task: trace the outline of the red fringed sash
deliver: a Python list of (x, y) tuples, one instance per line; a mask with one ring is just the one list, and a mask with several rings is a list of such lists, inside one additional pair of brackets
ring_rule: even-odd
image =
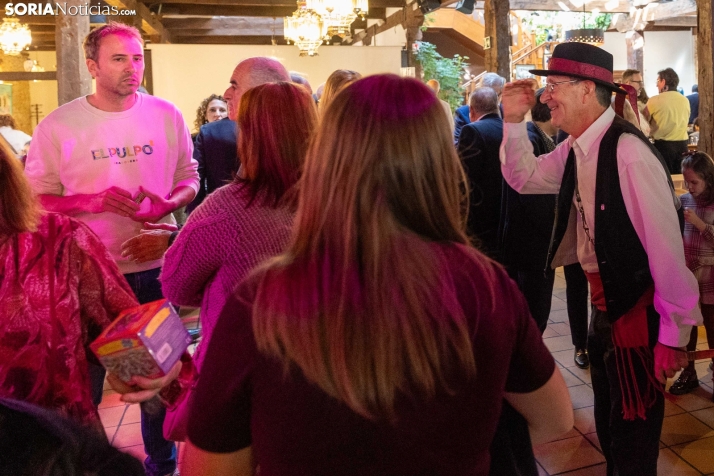
[[(622, 394), (623, 410), (623, 418), (628, 421), (637, 418), (646, 419), (646, 410), (650, 408), (655, 404), (657, 397), (657, 392), (662, 392), (664, 388), (654, 375), (654, 356), (652, 351), (649, 347), (649, 340), (647, 320), (647, 307), (653, 304), (654, 287), (650, 287), (638, 301), (632, 309), (615, 321), (612, 325), (612, 338), (615, 350), (616, 366)], [(600, 311), (607, 312), (606, 303), (600, 273), (586, 273), (591, 289), (591, 301)], [(638, 382), (634, 364), (635, 359), (639, 360), (646, 373), (646, 380), (643, 388)]]

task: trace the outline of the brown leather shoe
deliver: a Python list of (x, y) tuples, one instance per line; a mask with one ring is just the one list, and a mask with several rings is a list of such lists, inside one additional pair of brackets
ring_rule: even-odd
[(575, 348), (574, 361), (577, 367), (583, 369), (587, 369), (590, 365), (588, 352), (584, 349)]

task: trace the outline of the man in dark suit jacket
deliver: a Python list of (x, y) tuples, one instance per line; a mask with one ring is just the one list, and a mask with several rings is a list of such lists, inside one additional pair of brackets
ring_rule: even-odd
[(502, 176), (499, 157), (499, 151), (503, 133), (503, 123), (498, 111), (498, 95), (492, 88), (481, 87), (475, 90), (470, 97), (470, 118), (473, 122), (463, 126), (457, 148), (469, 180), (470, 190), (470, 206), (467, 221), (468, 232), (480, 241), (480, 249), (494, 259), (499, 259), (498, 233), (501, 203)]
[[(455, 144), (458, 144), (462, 128), (473, 121), (470, 117), (469, 105), (467, 104), (456, 109), (454, 117), (454, 140)], [(500, 101), (502, 89), (506, 82), (506, 79), (495, 73), (486, 73), (481, 80), (480, 87), (488, 87), (494, 90), (498, 94), (499, 110), (502, 118), (502, 111), (500, 108)]]
[(228, 104), (228, 118), (202, 126), (194, 144), (194, 157), (199, 163), (199, 172), (201, 183), (199, 193), (191, 204), (187, 208), (188, 213), (197, 207), (208, 194), (232, 180), (239, 167), (239, 162), (237, 154), (237, 128), (235, 122), (241, 98), (246, 91), (262, 84), (282, 81), (290, 82), (290, 76), (284, 66), (274, 59), (266, 57), (254, 57), (241, 61), (235, 68), (230, 79), (230, 85), (223, 95)]
[(194, 150), (193, 157), (198, 163), (198, 170), (200, 178), (199, 192), (194, 199), (187, 207), (187, 214), (194, 210), (204, 199), (210, 193), (232, 180), (239, 167), (239, 162), (237, 152), (237, 127), (235, 121), (227, 117), (221, 120), (203, 125), (194, 141)]
[(687, 124), (692, 124), (694, 120), (698, 117), (699, 113), (699, 102), (698, 85), (694, 84), (692, 88), (692, 94), (687, 96), (686, 96), (690, 104), (690, 117)]

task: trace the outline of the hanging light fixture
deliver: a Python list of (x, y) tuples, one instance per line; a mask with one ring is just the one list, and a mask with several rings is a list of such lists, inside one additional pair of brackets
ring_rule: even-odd
[(369, 7), (368, 0), (306, 0), (306, 6), (320, 15), (327, 27), (327, 31), (328, 39), (335, 35), (343, 38), (350, 33), (350, 26), (355, 20), (359, 16), (363, 19), (368, 12)]
[(18, 19), (14, 18), (4, 18), (0, 27), (0, 48), (5, 54), (10, 55), (17, 56), (26, 48), (30, 45), (32, 41), (31, 32), (27, 25), (20, 23)]
[(298, 1), (298, 10), (293, 12), (292, 16), (284, 18), (284, 36), (289, 42), (292, 41), (300, 49), (300, 56), (313, 56), (317, 55), (317, 49), (322, 43), (327, 34), (327, 29), (320, 15), (314, 11), (306, 7), (306, 1)]
[(583, 9), (583, 27), (579, 29), (574, 29), (565, 31), (565, 42), (574, 42), (587, 43), (599, 47), (603, 45), (605, 41), (604, 33), (605, 33), (603, 29), (595, 28), (586, 28), (585, 25), (586, 20), (585, 1), (582, 5)]

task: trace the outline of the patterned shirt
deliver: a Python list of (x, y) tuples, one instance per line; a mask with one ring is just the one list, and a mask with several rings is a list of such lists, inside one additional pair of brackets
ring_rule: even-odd
[(683, 235), (686, 264), (694, 274), (699, 284), (700, 299), (703, 304), (714, 304), (714, 204), (703, 206), (689, 193), (681, 196), (682, 205), (697, 215), (700, 219), (706, 223), (706, 229), (701, 233), (692, 223), (686, 222)]
[(88, 227), (77, 220), (61, 214), (45, 213), (36, 232), (25, 232), (0, 238), (0, 396), (24, 401), (56, 410), (83, 423), (96, 424), (98, 415), (92, 401), (87, 365), (88, 345), (122, 310), (138, 304), (129, 286), (99, 239)]

